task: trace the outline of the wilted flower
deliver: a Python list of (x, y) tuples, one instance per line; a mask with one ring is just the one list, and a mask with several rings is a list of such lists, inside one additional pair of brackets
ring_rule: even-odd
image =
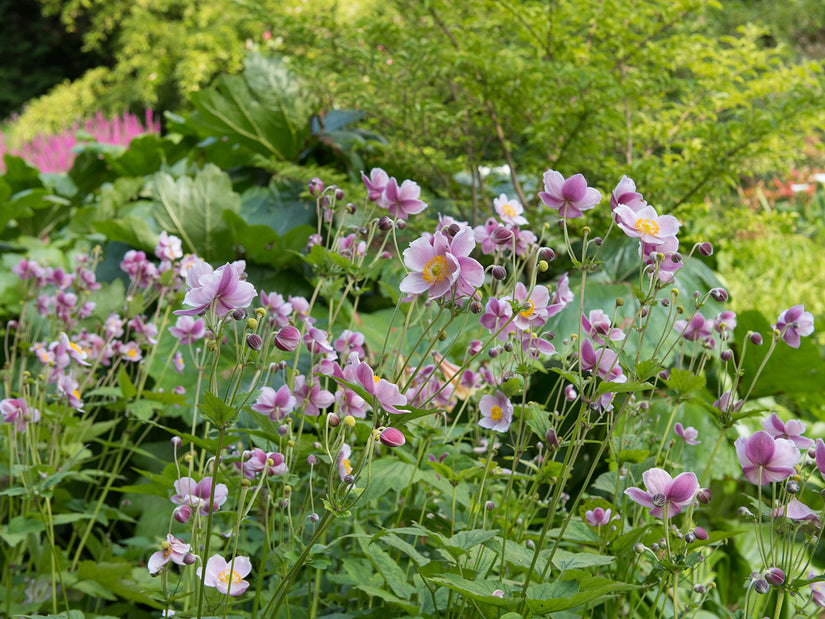
[(625, 492), (634, 502), (649, 508), (650, 515), (661, 519), (666, 509), (668, 518), (675, 516), (692, 503), (696, 494), (699, 490), (698, 480), (693, 472), (684, 472), (673, 478), (663, 469), (653, 468), (643, 472), (643, 479), (647, 492), (635, 487), (626, 488)]
[(757, 431), (749, 437), (740, 437), (735, 442), (736, 451), (745, 476), (750, 482), (759, 485), (765, 485), (771, 482), (782, 481), (795, 473), (794, 467), (800, 457), (800, 452), (793, 442), (786, 439), (779, 438), (775, 439), (765, 431)]
[(501, 432), (505, 432), (508, 430), (513, 418), (513, 405), (507, 397), (502, 391), (497, 390), (495, 395), (485, 395), (480, 399), (479, 407), (482, 417), (478, 422), (481, 427)]
[[(245, 556), (235, 557), (233, 561), (227, 562), (220, 555), (216, 554), (208, 559), (205, 569), (204, 586), (215, 587), (221, 594), (235, 596), (242, 595), (250, 584), (243, 579), (251, 572), (252, 566), (249, 558)], [(197, 568), (197, 575), (200, 579), (202, 573), (202, 568)]]
[(544, 190), (537, 195), (547, 207), (558, 210), (558, 214), (561, 219), (569, 219), (581, 217), (584, 211), (594, 208), (601, 200), (602, 196), (598, 190), (587, 186), (587, 182), (582, 174), (576, 174), (565, 180), (559, 172), (552, 170), (547, 170), (543, 175)]
[(798, 348), (800, 344), (800, 338), (811, 334), (814, 330), (814, 318), (812, 314), (804, 310), (804, 305), (799, 304), (781, 312), (776, 323), (773, 328), (779, 331), (783, 340), (790, 346), (794, 348)]
[(167, 534), (167, 539), (161, 545), (161, 550), (153, 553), (147, 563), (147, 567), (151, 575), (156, 575), (170, 561), (179, 565), (185, 565), (184, 557), (190, 550), (190, 545), (177, 538), (170, 534)]

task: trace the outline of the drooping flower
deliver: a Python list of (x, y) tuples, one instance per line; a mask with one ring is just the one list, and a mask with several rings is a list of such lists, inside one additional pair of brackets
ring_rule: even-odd
[(241, 279), (245, 268), (245, 261), (237, 261), (231, 264), (227, 263), (215, 270), (206, 262), (200, 261), (189, 268), (186, 275), (187, 291), (183, 301), (184, 305), (189, 305), (192, 309), (175, 311), (175, 315), (199, 315), (212, 308), (217, 316), (221, 318), (236, 308), (244, 308), (248, 306), (256, 295), (255, 288), (248, 282)]
[(675, 516), (692, 503), (696, 494), (700, 489), (696, 475), (692, 472), (684, 472), (673, 478), (663, 469), (651, 468), (643, 473), (643, 479), (647, 492), (635, 487), (626, 488), (625, 494), (635, 502), (649, 509), (649, 514), (662, 519), (666, 509), (668, 519)]
[(190, 551), (190, 545), (168, 533), (167, 538), (161, 545), (161, 550), (152, 554), (147, 563), (147, 567), (151, 575), (155, 575), (159, 573), (164, 566), (170, 561), (178, 565), (186, 565), (184, 558)]
[(214, 491), (214, 496), (210, 507), (209, 501), (212, 490), (213, 479), (210, 475), (197, 482), (189, 477), (183, 477), (173, 482), (176, 494), (171, 497), (171, 501), (177, 505), (185, 505), (198, 510), (201, 515), (207, 515), (211, 511), (217, 511), (226, 502), (228, 495), (228, 487), (222, 483), (216, 483)]
[(351, 475), (353, 470), (350, 460), (351, 454), (351, 448), (347, 443), (343, 443), (336, 459), (340, 480), (345, 481), (346, 476)]
[(418, 184), (411, 180), (407, 179), (399, 186), (395, 178), (390, 178), (377, 202), (378, 206), (388, 209), (391, 216), (405, 221), (410, 215), (420, 213), (426, 208), (427, 204), (420, 199), (421, 190)]
[(729, 390), (721, 394), (720, 398), (713, 403), (713, 406), (722, 412), (738, 412), (744, 404), (744, 400), (740, 400), (736, 401), (730, 390)]
[(738, 458), (743, 468), (743, 473), (750, 482), (757, 485), (765, 485), (771, 482), (781, 481), (796, 473), (794, 468), (800, 457), (800, 451), (791, 440), (780, 438), (774, 439), (768, 432), (761, 430), (754, 433), (749, 437), (740, 437), (734, 442)]
[[(233, 561), (227, 562), (220, 555), (216, 554), (208, 559), (205, 569), (204, 586), (215, 587), (220, 594), (235, 596), (241, 595), (247, 590), (249, 583), (243, 579), (251, 572), (252, 567), (249, 557), (243, 556), (236, 556)], [(202, 578), (202, 568), (198, 567), (196, 576)]]
[(637, 211), (623, 204), (619, 204), (614, 212), (618, 226), (631, 238), (638, 238), (645, 243), (655, 245), (662, 244), (665, 240), (676, 236), (681, 225), (676, 217), (669, 215), (659, 215), (653, 207), (648, 205), (641, 208)]
[(25, 431), (28, 422), (37, 422), (40, 418), (40, 414), (38, 409), (28, 407), (24, 399), (20, 398), (8, 398), (0, 401), (0, 411), (3, 421), (12, 424), (15, 430), (20, 431)]
[(794, 348), (798, 348), (800, 344), (800, 338), (810, 335), (814, 330), (814, 318), (812, 314), (804, 310), (804, 305), (799, 304), (781, 312), (776, 323), (773, 328), (779, 331), (783, 340), (790, 346)]
[(597, 507), (592, 510), (587, 510), (585, 513), (585, 520), (590, 526), (597, 527), (608, 525), (612, 518), (612, 510), (609, 508), (605, 510), (601, 507)]
[(674, 427), (674, 432), (689, 445), (696, 445), (700, 443), (700, 441), (696, 440), (698, 436), (698, 431), (691, 426), (684, 428), (681, 423), (677, 422)]
[(512, 421), (514, 409), (512, 404), (505, 394), (498, 389), (494, 395), (485, 395), (480, 399), (479, 407), (482, 417), (478, 422), (481, 427), (499, 432), (506, 432), (509, 428)]
[(762, 425), (766, 432), (775, 438), (782, 438), (790, 440), (800, 449), (808, 449), (814, 446), (814, 440), (806, 437), (802, 436), (806, 428), (806, 424), (800, 420), (794, 419), (783, 422), (775, 412), (770, 417), (762, 421)]
[(594, 208), (602, 199), (601, 193), (594, 188), (588, 187), (585, 177), (581, 174), (576, 174), (565, 180), (561, 173), (553, 170), (547, 170), (543, 175), (544, 190), (537, 195), (547, 207), (558, 210), (559, 219), (569, 219), (581, 217), (584, 211)]
[(256, 401), (251, 407), (254, 411), (267, 416), (274, 421), (282, 420), (285, 416), (293, 411), (296, 405), (297, 401), (290, 391), (287, 385), (282, 385), (277, 392), (272, 388), (267, 386), (263, 387)]
[(494, 209), (504, 223), (518, 226), (528, 224), (527, 219), (522, 214), (524, 210), (523, 206), (517, 200), (509, 199), (506, 194), (502, 193), (499, 197), (494, 199)]

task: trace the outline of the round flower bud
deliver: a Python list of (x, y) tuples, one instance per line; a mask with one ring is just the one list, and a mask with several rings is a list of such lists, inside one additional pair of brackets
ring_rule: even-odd
[(535, 544), (533, 541), (533, 540), (528, 539), (525, 544), (527, 548), (532, 550), (533, 549), (535, 548)]
[(251, 317), (247, 319), (247, 326), (250, 330), (254, 330), (257, 329), (258, 324), (258, 320), (255, 318)]
[(501, 281), (505, 279), (507, 275), (506, 267), (499, 265), (495, 265), (491, 270), (492, 277), (497, 280)]
[(344, 423), (347, 427), (352, 428), (356, 425), (356, 421), (353, 415), (346, 415), (344, 418)]
[(322, 181), (317, 177), (312, 177), (308, 183), (308, 189), (310, 194), (314, 197), (318, 196), (323, 190), (324, 186)]
[(402, 231), (406, 229), (407, 225), (405, 220), (399, 220), (395, 222), (395, 226), (398, 230), (402, 230)]
[(667, 370), (661, 370), (658, 374), (659, 378), (663, 380), (668, 380), (670, 376), (669, 371)]
[(377, 226), (378, 226), (379, 230), (386, 232), (392, 230), (393, 226), (393, 222), (389, 216), (383, 216), (379, 218)]
[(485, 509), (488, 511), (492, 511), (495, 507), (495, 505), (493, 501), (488, 500), (485, 504)]
[(780, 568), (774, 567), (769, 567), (765, 572), (763, 576), (766, 581), (770, 584), (776, 586), (781, 586), (785, 581), (785, 573)]
[(695, 533), (688, 531), (688, 532), (684, 534), (684, 540), (687, 544), (691, 544), (695, 542), (697, 538), (696, 537)]
[(752, 333), (750, 336), (750, 340), (752, 344), (759, 346), (763, 343), (763, 339), (760, 333)]
[(645, 550), (645, 545), (640, 542), (639, 542), (634, 545), (634, 551), (638, 554), (642, 554)]
[(248, 317), (248, 313), (246, 309), (242, 308), (235, 308), (231, 313), (232, 318), (237, 321), (243, 320)]
[(657, 552), (660, 550), (660, 546), (658, 543), (654, 543), (652, 544), (651, 545), (651, 550), (655, 551), (653, 552)]
[(330, 413), (328, 416), (328, 423), (332, 428), (337, 427), (340, 423), (340, 418), (338, 414), (336, 413)]
[(317, 462), (317, 459), (315, 455), (311, 454), (307, 456), (307, 462), (310, 466), (314, 466)]
[(247, 336), (246, 341), (247, 345), (253, 350), (260, 351), (263, 343), (261, 336), (256, 333), (251, 333)]
[(616, 306), (621, 307), (625, 304), (623, 297), (618, 297), (615, 302)]
[(701, 255), (707, 257), (713, 255), (713, 245), (709, 242), (703, 242), (698, 245), (698, 250)]
[(545, 437), (545, 443), (548, 449), (549, 450), (553, 450), (558, 449), (560, 445), (560, 441), (556, 432), (553, 428), (549, 428), (546, 432)]
[(336, 188), (335, 191), (335, 197), (336, 201), (340, 201), (343, 200), (344, 196), (344, 191), (340, 188)]
[(538, 268), (540, 272), (545, 272), (549, 269), (549, 265), (546, 261), (542, 260), (541, 259), (538, 263)]
[(727, 349), (720, 352), (720, 357), (722, 361), (726, 361), (726, 362), (731, 360), (733, 355), (731, 350)]
[(285, 436), (289, 431), (289, 427), (286, 425), (280, 425), (277, 430), (279, 436)]
[(275, 335), (274, 340), (275, 346), (280, 350), (287, 352), (294, 352), (298, 346), (301, 340), (300, 332), (296, 327), (289, 325), (282, 327)]
[(180, 523), (184, 524), (188, 522), (191, 516), (191, 507), (187, 505), (180, 505), (173, 510), (173, 515), (174, 519)]
[(710, 294), (713, 299), (719, 302), (726, 302), (729, 297), (728, 293), (725, 288), (718, 287), (710, 290)]
[(598, 247), (602, 247), (603, 241), (602, 237), (597, 236), (592, 239), (593, 244), (594, 244)]
[(707, 590), (704, 586), (700, 584), (696, 584), (695, 586), (694, 584), (693, 591), (696, 593), (701, 594), (705, 594)]
[(343, 481), (348, 484), (349, 484), (353, 483), (354, 479), (354, 476), (351, 474), (347, 474), (346, 476), (345, 474)]
[(753, 585), (753, 589), (759, 594), (765, 594), (769, 592), (770, 586), (768, 582), (764, 579), (760, 577), (754, 581)]
[(182, 445), (182, 439), (178, 436), (173, 436), (170, 440), (170, 442), (175, 449), (180, 448)]
[(312, 513), (307, 517), (309, 518), (311, 522), (316, 523), (320, 520), (319, 515), (316, 513)]
[(389, 447), (399, 447), (405, 444), (406, 440), (403, 434), (398, 428), (388, 427), (380, 433), (379, 439), (381, 443)]
[(539, 252), (539, 259), (547, 261), (545, 262), (550, 262), (554, 260), (556, 256), (556, 254), (553, 249), (548, 247), (542, 248)]
[(512, 231), (504, 226), (499, 226), (491, 233), (490, 239), (494, 244), (499, 245), (506, 245), (511, 243), (514, 235)]
[(507, 352), (512, 352), (514, 349), (512, 342), (507, 341), (504, 345), (504, 350)]
[(190, 565), (194, 564), (197, 558), (193, 553), (189, 552), (187, 552), (186, 554), (185, 552), (183, 559), (183, 563), (186, 565)]
[(477, 301), (474, 301), (470, 303), (470, 310), (472, 313), (477, 315), (482, 313), (483, 311), (483, 307), (481, 303)]
[(740, 506), (737, 511), (738, 516), (742, 518), (752, 519), (754, 516), (747, 507), (743, 506)]
[(697, 501), (702, 504), (708, 504), (712, 499), (712, 491), (708, 488), (702, 488), (696, 495)]
[(793, 479), (791, 479), (786, 482), (785, 490), (790, 494), (796, 494), (799, 492), (800, 488), (799, 482)]
[(447, 230), (447, 234), (451, 237), (455, 237), (461, 230), (461, 226), (457, 223), (453, 223), (448, 226)]

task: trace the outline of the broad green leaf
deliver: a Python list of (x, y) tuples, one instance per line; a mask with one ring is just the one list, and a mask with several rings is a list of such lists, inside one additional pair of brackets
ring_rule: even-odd
[(157, 244), (158, 236), (144, 219), (132, 216), (127, 216), (121, 219), (94, 221), (90, 223), (94, 230), (106, 236), (109, 241), (119, 241), (132, 247), (146, 251), (151, 251)]
[(118, 384), (121, 390), (123, 397), (128, 400), (136, 395), (136, 388), (128, 375), (128, 374), (124, 367), (121, 367), (118, 373)]
[(668, 387), (678, 392), (679, 396), (686, 396), (693, 392), (697, 391), (705, 386), (706, 380), (704, 375), (696, 375), (691, 371), (684, 369), (677, 368), (672, 370), (669, 377), (665, 382)]
[(45, 530), (43, 523), (36, 514), (28, 514), (14, 517), (4, 526), (0, 530), (0, 536), (8, 545), (13, 547), (26, 539), (29, 534), (34, 533), (39, 533)]
[(553, 556), (552, 563), (559, 571), (564, 571), (587, 567), (607, 565), (615, 561), (616, 557), (592, 553), (587, 553), (583, 552), (577, 553), (570, 552), (562, 549), (557, 549)]
[(197, 406), (217, 427), (224, 427), (239, 413), (228, 405), (220, 398), (209, 392), (204, 392), (203, 397), (203, 402)]
[(377, 534), (374, 539), (379, 540), (399, 550), (410, 558), (419, 566), (423, 566), (430, 562), (430, 559), (418, 552), (413, 545), (403, 540), (392, 532), (388, 531)]
[[(408, 600), (415, 591), (415, 587), (408, 583), (404, 570), (396, 561), (392, 559), (388, 553), (381, 549), (377, 542), (371, 542), (370, 538), (359, 537), (357, 539), (362, 552), (368, 557), (375, 567), (378, 572), (383, 576), (394, 594), (398, 596), (404, 600)], [(356, 529), (360, 531), (360, 527)]]
[(150, 187), (154, 205), (153, 213), (160, 227), (181, 238), (185, 246), (185, 251), (196, 253), (207, 261), (223, 261), (233, 258), (231, 243), (227, 243), (228, 226), (222, 214), (226, 210), (236, 213), (240, 211), (240, 196), (234, 192), (229, 176), (213, 164), (208, 164), (193, 178), (183, 176), (177, 179), (164, 172), (160, 172), (151, 177)]

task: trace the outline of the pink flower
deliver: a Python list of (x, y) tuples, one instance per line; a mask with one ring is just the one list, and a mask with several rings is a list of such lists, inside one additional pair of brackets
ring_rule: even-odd
[[(243, 594), (249, 586), (248, 582), (242, 579), (251, 572), (252, 567), (249, 557), (243, 556), (235, 557), (233, 561), (227, 562), (220, 555), (216, 554), (208, 559), (205, 569), (204, 585), (216, 588), (221, 594), (235, 596)], [(197, 575), (200, 579), (202, 573), (202, 568), (197, 568)]]
[(397, 406), (404, 406), (408, 404), (407, 398), (401, 393), (397, 385), (388, 381), (385, 379), (376, 377), (371, 367), (366, 362), (360, 362), (355, 370), (357, 379), (360, 384), (370, 395), (374, 396), (379, 405), (386, 411), (390, 413), (399, 414), (405, 412), (398, 409)]
[(191, 344), (205, 336), (206, 330), (204, 322), (202, 318), (195, 319), (188, 315), (178, 316), (175, 326), (169, 327), (169, 331), (174, 337), (178, 339), (181, 345), (186, 345)]
[(526, 218), (522, 216), (524, 209), (520, 202), (508, 198), (506, 194), (502, 193), (499, 197), (494, 199), (494, 209), (504, 223), (518, 226), (527, 224), (528, 222)]
[(772, 514), (774, 518), (785, 518), (796, 521), (812, 521), (819, 524), (819, 519), (814, 511), (795, 497), (792, 497), (786, 507), (779, 507), (773, 510)]
[(788, 309), (781, 312), (776, 323), (773, 328), (779, 331), (783, 340), (790, 346), (794, 348), (798, 348), (800, 344), (800, 337), (804, 337), (810, 335), (814, 330), (814, 318), (812, 314), (804, 310), (804, 305), (796, 305)]
[(308, 382), (304, 375), (299, 374), (295, 378), (293, 394), (296, 396), (296, 403), (298, 407), (304, 406), (304, 414), (312, 416), (318, 416), (321, 410), (326, 408), (334, 403), (335, 399), (332, 393), (325, 389), (321, 388), (317, 381), (311, 380)]
[(213, 501), (210, 510), (209, 502), (213, 481), (212, 476), (206, 476), (199, 483), (189, 477), (182, 477), (174, 482), (174, 487), (177, 494), (171, 497), (171, 501), (178, 505), (185, 505), (199, 510), (200, 515), (208, 515), (209, 511), (217, 511), (226, 502), (228, 495), (228, 489), (225, 484), (219, 483), (215, 485)]
[(78, 390), (79, 386), (77, 381), (73, 379), (72, 374), (64, 374), (59, 376), (57, 383), (57, 390), (59, 394), (67, 399), (69, 406), (83, 413), (83, 403)]
[(351, 453), (351, 448), (347, 443), (343, 443), (336, 459), (340, 480), (345, 482), (345, 477), (352, 474), (352, 466), (350, 461)]
[(806, 428), (806, 424), (794, 418), (784, 423), (775, 412), (770, 417), (762, 421), (763, 428), (774, 438), (782, 438), (790, 440), (800, 449), (808, 449), (814, 446), (814, 440), (802, 436)]
[(757, 431), (749, 437), (740, 437), (735, 442), (736, 451), (745, 476), (751, 483), (758, 485), (765, 485), (771, 482), (781, 481), (796, 473), (794, 468), (800, 457), (800, 451), (791, 440), (780, 438), (774, 439), (767, 431)]
[(689, 321), (683, 320), (679, 320), (675, 321), (673, 327), (675, 331), (679, 332), (683, 338), (690, 341), (694, 341), (707, 338), (711, 336), (713, 332), (713, 321), (706, 318), (697, 312)]
[(506, 432), (509, 428), (512, 421), (514, 409), (512, 404), (505, 394), (501, 391), (497, 390), (495, 395), (485, 395), (480, 399), (479, 407), (482, 417), (479, 421), (479, 425), (484, 428), (493, 430), (497, 432)]
[(439, 230), (432, 236), (432, 241), (422, 237), (417, 239), (403, 252), (405, 265), (412, 271), (401, 281), (400, 290), (409, 294), (419, 294), (426, 291), (431, 299), (442, 297), (455, 287), (456, 296), (469, 296), (484, 282), (484, 271), (480, 264), (468, 256), (475, 245), (473, 230), (467, 227), (459, 231), (451, 241)]
[(627, 206), (636, 211), (647, 205), (641, 194), (637, 192), (635, 182), (627, 176), (623, 176), (613, 191), (610, 200), (611, 211), (615, 212), (616, 208), (621, 204)]
[(161, 550), (153, 553), (147, 563), (147, 567), (151, 575), (155, 575), (159, 573), (164, 566), (170, 561), (178, 565), (185, 565), (184, 557), (190, 552), (190, 545), (177, 538), (170, 534), (167, 534), (167, 539), (161, 545)]
[(548, 317), (548, 307), (550, 303), (550, 294), (548, 288), (542, 285), (536, 285), (530, 293), (528, 298), (527, 287), (521, 282), (517, 282), (515, 288), (513, 298), (520, 304), (520, 308), (516, 315), (513, 323), (518, 329), (526, 330), (544, 325)]
[(595, 509), (585, 511), (585, 520), (590, 526), (597, 527), (603, 526), (608, 524), (612, 518), (612, 513), (610, 508), (606, 509), (606, 510), (600, 507), (596, 507)]
[(186, 273), (186, 282), (189, 288), (186, 293), (183, 303), (193, 308), (188, 310), (175, 310), (175, 314), (192, 316), (201, 314), (211, 308), (217, 316), (221, 318), (236, 308), (247, 307), (255, 296), (256, 292), (252, 284), (241, 280), (245, 265), (244, 261), (237, 261), (232, 264), (226, 264), (213, 271), (211, 266), (204, 261), (200, 261), (192, 266)]
[(582, 315), (581, 322), (583, 330), (593, 341), (601, 345), (605, 345), (605, 339), (612, 341), (618, 341), (624, 339), (624, 334), (619, 328), (611, 328), (611, 321), (608, 315), (600, 309), (590, 311), (587, 317)]
[(691, 427), (684, 428), (681, 423), (677, 422), (674, 427), (675, 433), (684, 440), (687, 445), (696, 445), (700, 443), (700, 441), (696, 440), (698, 436), (698, 432), (695, 428)]
[(295, 327), (291, 325), (287, 325), (283, 327), (275, 334), (274, 339), (275, 346), (280, 350), (287, 352), (293, 352), (298, 346), (301, 340), (300, 331)]
[(277, 421), (281, 420), (288, 414), (293, 411), (297, 403), (296, 399), (291, 393), (287, 385), (282, 385), (277, 392), (272, 388), (267, 386), (263, 387), (256, 401), (251, 407), (254, 411), (267, 416), (273, 421)]
[(404, 445), (406, 441), (402, 432), (396, 428), (389, 427), (380, 433), (380, 439), (381, 443), (389, 447), (398, 447)]
[(645, 243), (655, 245), (662, 244), (665, 240), (676, 236), (680, 226), (678, 219), (670, 215), (659, 216), (652, 206), (645, 206), (636, 211), (620, 203), (614, 212), (618, 226), (631, 238), (638, 238)]
[(399, 188), (396, 178), (390, 178), (382, 194), (377, 201), (378, 206), (388, 209), (391, 216), (399, 219), (406, 220), (409, 215), (419, 213), (426, 208), (427, 204), (419, 199), (421, 191), (417, 183), (411, 180), (404, 180)]
[[(810, 584), (812, 592), (812, 598), (815, 604), (821, 608), (825, 608), (825, 581), (821, 581)], [(817, 577), (815, 573), (812, 572), (807, 575), (809, 580)]]
[(154, 251), (155, 255), (162, 260), (171, 261), (183, 257), (181, 239), (173, 235), (169, 235), (164, 229), (160, 234), (158, 243)]
[(643, 479), (647, 492), (635, 487), (626, 488), (625, 493), (633, 501), (645, 507), (650, 508), (649, 514), (657, 518), (663, 518), (666, 509), (668, 519), (675, 516), (692, 503), (696, 494), (700, 489), (696, 475), (692, 472), (684, 472), (673, 478), (663, 469), (653, 468), (643, 472)]
[(381, 197), (390, 179), (387, 173), (382, 168), (373, 168), (368, 178), (362, 170), (361, 177), (365, 185), (368, 192), (368, 199), (376, 203)]
[(244, 454), (244, 461), (235, 463), (242, 471), (245, 477), (249, 479), (255, 479), (257, 474), (265, 470), (268, 475), (282, 475), (288, 471), (283, 455), (277, 452), (266, 453), (263, 449), (258, 448), (254, 448)]
[(13, 424), (14, 429), (18, 431), (25, 431), (27, 422), (37, 422), (41, 418), (38, 409), (28, 407), (24, 399), (20, 398), (14, 398), (12, 399), (3, 399), (0, 403), (0, 411), (4, 422)]
[(622, 368), (618, 365), (618, 355), (613, 351), (605, 347), (594, 348), (591, 342), (585, 338), (581, 345), (580, 362), (582, 370), (591, 372), (597, 375), (607, 382), (623, 383), (627, 381), (627, 377), (623, 374)]
[(543, 177), (545, 191), (539, 192), (538, 196), (547, 207), (558, 210), (558, 214), (561, 219), (569, 219), (583, 216), (583, 211), (591, 209), (601, 201), (602, 195), (598, 190), (587, 186), (587, 182), (582, 174), (575, 174), (566, 180), (559, 172), (552, 170), (547, 170)]
[(825, 477), (825, 441), (819, 437), (816, 441), (815, 452), (815, 460), (817, 468), (822, 476)]
[(507, 297), (501, 301), (495, 297), (490, 297), (487, 302), (484, 314), (479, 319), (480, 324), (487, 329), (492, 334), (501, 330), (497, 338), (502, 341), (508, 339), (508, 334), (515, 330), (515, 325), (511, 322), (512, 312), (512, 307)]

